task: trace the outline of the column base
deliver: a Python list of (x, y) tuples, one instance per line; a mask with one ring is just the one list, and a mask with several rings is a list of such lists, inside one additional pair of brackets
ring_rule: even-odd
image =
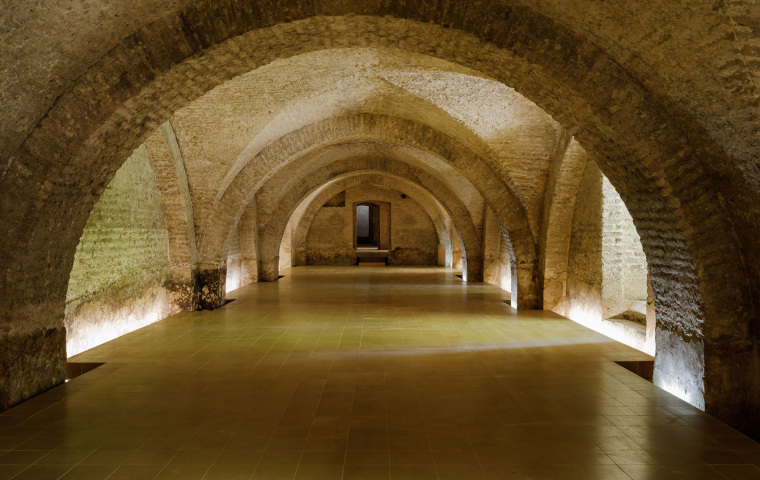
[(224, 304), (226, 293), (226, 277), (227, 271), (226, 266), (216, 267), (218, 266), (206, 267), (201, 266), (198, 270), (197, 294), (198, 298), (199, 308), (206, 310), (213, 310), (220, 307)]

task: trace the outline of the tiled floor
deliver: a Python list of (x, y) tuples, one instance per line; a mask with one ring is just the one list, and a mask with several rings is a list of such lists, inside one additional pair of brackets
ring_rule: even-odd
[(79, 355), (72, 360), (107, 362), (104, 366), (0, 415), (0, 479), (323, 479), (743, 479), (760, 478), (760, 445), (614, 364), (612, 360), (644, 358), (640, 353), (551, 313), (512, 310), (502, 302), (506, 294), (493, 286), (465, 285), (449, 271), (437, 268), (344, 267), (338, 268), (303, 267), (287, 271), (280, 282), (247, 286), (230, 295), (237, 300), (216, 311), (180, 314)]

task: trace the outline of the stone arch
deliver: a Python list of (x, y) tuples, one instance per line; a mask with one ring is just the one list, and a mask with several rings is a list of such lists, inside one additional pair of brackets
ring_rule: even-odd
[[(318, 211), (328, 200), (349, 187), (347, 180), (333, 180), (313, 192), (300, 203), (291, 216), (294, 225), (292, 241), (292, 266), (306, 265), (305, 252), (306, 237), (312, 220)], [(419, 187), (411, 183), (399, 183), (412, 192), (411, 196), (427, 213), (433, 223), (439, 238), (439, 243), (449, 249), (453, 246), (448, 226), (451, 221), (442, 206), (432, 197)], [(375, 184), (368, 175), (362, 175), (361, 182), (351, 186), (364, 185), (371, 185)], [(393, 183), (386, 186), (390, 189)]]
[[(370, 113), (378, 117), (400, 118), (423, 124), (450, 137), (460, 144), (461, 148), (471, 151), (480, 159), (499, 177), (518, 204), (525, 205), (512, 176), (520, 171), (517, 166), (504, 167), (503, 157), (498, 156), (490, 144), (475, 131), (475, 122), (467, 123), (431, 99), (412, 89), (408, 89), (387, 80), (349, 77), (338, 84), (322, 90), (317, 90), (306, 96), (294, 98), (291, 104), (281, 110), (251, 139), (243, 150), (230, 165), (224, 180), (220, 183), (214, 203), (218, 201), (237, 175), (263, 148), (287, 134), (300, 129), (332, 118)], [(288, 60), (285, 66), (307, 64), (314, 55), (306, 54)], [(433, 65), (450, 74), (456, 71), (455, 65), (438, 59)], [(397, 54), (395, 50), (381, 49), (360, 49), (372, 52), (376, 55)], [(407, 61), (415, 65), (428, 65), (410, 55)], [(368, 108), (357, 105), (347, 108), (345, 103), (371, 103), (372, 107)], [(502, 112), (506, 118), (516, 114), (512, 112)], [(457, 76), (466, 76), (457, 71)], [(350, 53), (356, 49), (347, 49)], [(320, 108), (313, 108), (316, 103)]]
[[(270, 216), (270, 220), (262, 231), (261, 242), (262, 255), (271, 258), (277, 255), (284, 230), (293, 212), (311, 193), (321, 186), (327, 187), (316, 196), (304, 213), (296, 229), (296, 240), (303, 242), (311, 220), (304, 221), (310, 214), (312, 219), (320, 207), (330, 198), (338, 192), (357, 185), (376, 185), (394, 189), (399, 182), (414, 193), (413, 197), (426, 211), (431, 217), (440, 238), (444, 239), (448, 237), (443, 216), (440, 211), (435, 215), (436, 203), (445, 210), (451, 219), (463, 246), (463, 254), (467, 259), (467, 270), (462, 272), (473, 281), (482, 281), (482, 257), (479, 246), (479, 239), (473, 223), (465, 205), (449, 190), (439, 182), (420, 171), (397, 161), (382, 159), (356, 159), (342, 162), (331, 166), (332, 172), (323, 176), (309, 176), (298, 190), (287, 192), (277, 203), (277, 212)], [(269, 274), (269, 278), (275, 278), (276, 273)], [(278, 263), (274, 261), (270, 264), (275, 267)]]
[[(283, 230), (294, 209), (309, 193), (326, 182), (357, 171), (380, 171), (419, 185), (432, 194), (442, 205), (449, 215), (459, 233), (463, 251), (463, 257), (467, 258), (467, 274), (471, 281), (481, 281), (482, 270), (479, 238), (467, 208), (453, 192), (434, 176), (420, 169), (397, 160), (382, 158), (365, 158), (349, 159), (335, 162), (327, 168), (321, 168), (316, 171), (302, 174), (304, 179), (296, 189), (288, 190), (276, 203), (277, 211), (269, 216), (269, 220), (260, 234), (261, 259), (268, 258), (274, 267), (278, 264), (272, 260), (278, 253)], [(258, 277), (273, 279), (277, 277), (273, 266), (269, 272), (260, 272)]]
[[(705, 397), (712, 414), (736, 422), (756, 399), (758, 371), (742, 367), (757, 364), (758, 350), (755, 298), (760, 284), (758, 221), (758, 189), (751, 170), (741, 171), (719, 143), (675, 101), (658, 96), (592, 42), (526, 6), (494, 4), (445, 6), (435, 3), (408, 10), (404, 3), (350, 5), (319, 1), (298, 7), (231, 1), (223, 6), (199, 1), (137, 30), (91, 66), (55, 103), (19, 146), (14, 144), (3, 174), (0, 203), (14, 208), (3, 208), (8, 235), (0, 257), (6, 271), (2, 294), (11, 343), (22, 344), (26, 338), (40, 338), (47, 353), (60, 349), (63, 300), (74, 249), (91, 207), (120, 164), (148, 133), (177, 109), (211, 87), (273, 58), (337, 43), (344, 37), (361, 44), (377, 42), (446, 57), (486, 73), (525, 94), (571, 130), (588, 151), (600, 152), (600, 165), (627, 205), (642, 238), (662, 319), (659, 334), (671, 348), (658, 356), (657, 383), (701, 406)], [(44, 361), (10, 351), (7, 358), (24, 358), (8, 366), (12, 384), (30, 371), (44, 371)], [(61, 380), (60, 369), (51, 377), (26, 383), (1, 403), (9, 405)], [(677, 355), (705, 358), (705, 365), (679, 376)], [(350, 14), (359, 17), (313, 17), (317, 14)], [(367, 32), (364, 37), (344, 35), (346, 31)], [(206, 14), (225, 10), (223, 27), (220, 16)], [(726, 201), (732, 211), (746, 213), (726, 215)], [(254, 42), (241, 42), (242, 37), (256, 37)], [(261, 33), (275, 33), (265, 40)]]
[(566, 284), (568, 256), (575, 203), (578, 193), (582, 175), (588, 159), (587, 154), (578, 143), (568, 138), (563, 144), (562, 153), (554, 159), (548, 184), (540, 252), (539, 256), (544, 277), (543, 294), (543, 308), (567, 316)]
[(169, 241), (170, 289), (178, 306), (183, 309), (196, 310), (200, 307), (195, 286), (197, 280), (196, 266), (198, 259), (195, 231), (193, 225), (193, 208), (185, 168), (180, 149), (171, 123), (167, 121), (152, 135), (144, 143), (160, 192)]
[(343, 181), (328, 184), (313, 192), (304, 199), (294, 211), (291, 217), (293, 232), (291, 237), (292, 259), (299, 265), (306, 265), (306, 240), (312, 221), (324, 203), (320, 204), (321, 199), (327, 195), (327, 190), (336, 194), (344, 191), (349, 188), (359, 186), (371, 186), (408, 193), (408, 197), (418, 205), (430, 220), (435, 230), (439, 245), (450, 251), (452, 247), (451, 233), (446, 224), (451, 221), (443, 207), (423, 189), (411, 183), (405, 183), (385, 176), (385, 185), (374, 182), (367, 177), (363, 177), (363, 182), (357, 185), (349, 185)]
[(450, 164), (468, 178), (496, 213), (502, 227), (507, 233), (514, 251), (518, 275), (518, 304), (524, 308), (538, 308), (541, 299), (536, 290), (540, 284), (535, 245), (522, 204), (492, 172), (478, 156), (453, 139), (429, 127), (408, 120), (380, 115), (363, 113), (333, 117), (300, 129), (272, 143), (248, 162), (221, 197), (204, 228), (200, 247), (201, 263), (214, 266), (222, 257), (227, 234), (239, 216), (242, 207), (259, 187), (272, 170), (280, 166), (285, 168), (295, 155), (308, 153), (325, 145), (348, 142), (381, 140), (395, 144), (406, 145), (432, 154)]

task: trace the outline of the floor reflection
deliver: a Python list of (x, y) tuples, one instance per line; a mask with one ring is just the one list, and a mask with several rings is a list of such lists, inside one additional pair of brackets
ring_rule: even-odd
[(302, 267), (288, 270), (278, 282), (254, 284), (229, 294), (237, 300), (214, 312), (184, 312), (71, 358), (78, 362), (106, 362), (100, 367), (0, 415), (0, 478), (207, 479), (541, 479), (760, 478), (760, 446), (618, 365), (613, 360), (645, 360), (647, 356), (563, 318), (547, 312), (515, 311), (503, 302), (508, 293), (486, 285), (467, 285), (443, 268), (347, 267)]

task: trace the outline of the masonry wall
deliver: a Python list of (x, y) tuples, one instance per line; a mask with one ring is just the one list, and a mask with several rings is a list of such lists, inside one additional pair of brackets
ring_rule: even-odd
[(482, 240), (483, 245), (482, 248), (484, 259), (484, 282), (496, 285), (500, 285), (500, 272), (501, 268), (500, 261), (500, 239), (502, 235), (498, 221), (492, 210), (487, 208), (483, 218)]
[(641, 244), (630, 214), (614, 188), (603, 175), (595, 163), (589, 162), (584, 171), (575, 205), (568, 258), (567, 287), (568, 317), (625, 344), (654, 355), (654, 310), (653, 299), (648, 294), (647, 263)]
[(511, 263), (507, 244), (500, 226), (496, 217), (492, 210), (487, 208), (484, 216), (483, 239), (484, 265), (484, 282), (497, 286), (511, 293)]
[(292, 266), (292, 248), (293, 226), (292, 220), (289, 220), (284, 230), (279, 252), (279, 268), (280, 272)]
[(389, 264), (398, 265), (437, 265), (439, 238), (432, 221), (425, 211), (411, 197), (401, 198), (402, 192), (367, 185), (346, 190), (345, 206), (325, 206), (319, 210), (310, 226), (306, 242), (307, 265), (350, 265), (355, 263), (355, 253), (353, 241), (354, 204), (371, 200), (390, 203), (391, 231), (391, 242), (389, 254)]
[(68, 285), (65, 316), (67, 355), (71, 356), (129, 332), (159, 320), (177, 311), (166, 286), (169, 276), (168, 239), (158, 188), (144, 148), (140, 146), (118, 171), (91, 212), (78, 246)]
[(455, 269), (462, 270), (463, 266), (463, 261), (462, 257), (461, 244), (456, 229), (452, 227), (450, 230), (450, 237), (452, 240), (452, 256), (451, 267)]
[(567, 281), (568, 315), (571, 319), (600, 319), (602, 315), (602, 234), (603, 230), (602, 209), (603, 198), (602, 193), (602, 175), (595, 163), (589, 162), (584, 171), (580, 185), (573, 218), (568, 258)]
[(647, 293), (647, 265), (640, 239), (627, 208), (615, 189), (606, 178), (603, 178), (603, 222), (604, 226), (602, 244), (603, 280), (602, 290), (603, 306), (603, 318), (610, 318), (626, 312), (637, 312), (644, 318), (646, 314)]
[(319, 210), (312, 220), (306, 239), (306, 265), (351, 265), (355, 263), (355, 253), (352, 240), (353, 228), (352, 210), (350, 206), (337, 207), (325, 206)]
[(501, 235), (499, 241), (499, 262), (500, 266), (499, 273), (499, 286), (504, 290), (510, 292), (512, 291), (512, 283), (511, 260), (508, 247), (507, 242), (503, 235)]
[(225, 288), (227, 293), (243, 286), (242, 254), (241, 235), (241, 227), (239, 222), (233, 231), (229, 243), (228, 251)]

